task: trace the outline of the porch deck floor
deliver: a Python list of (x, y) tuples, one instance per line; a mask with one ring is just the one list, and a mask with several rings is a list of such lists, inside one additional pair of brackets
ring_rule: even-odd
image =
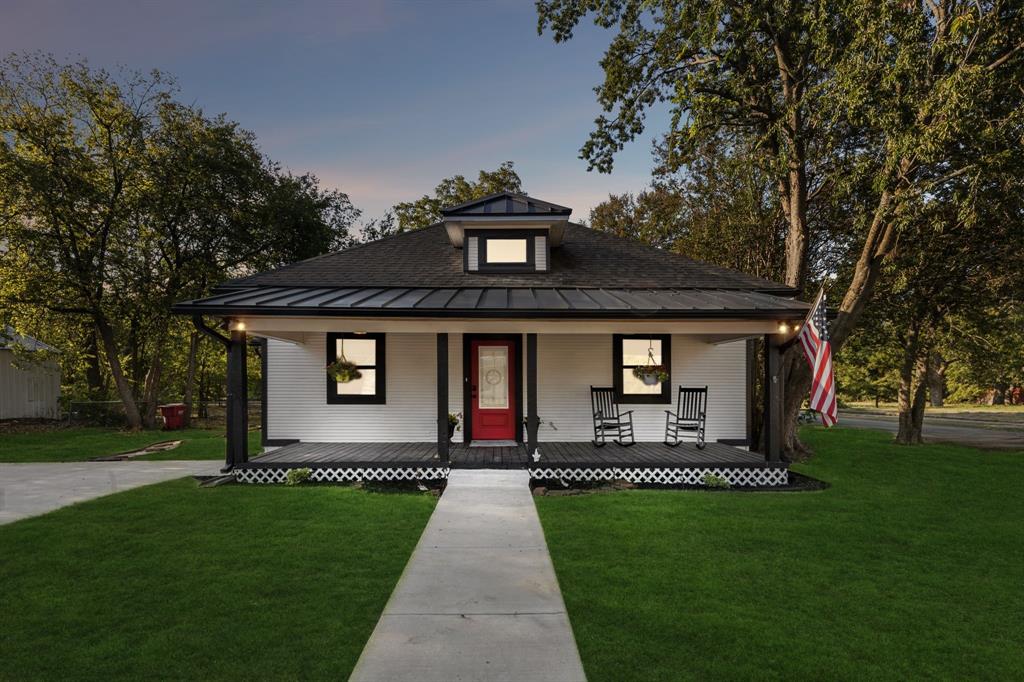
[[(450, 458), (452, 468), (520, 469), (532, 466), (620, 467), (680, 467), (725, 466), (753, 467), (768, 466), (761, 454), (721, 443), (709, 442), (703, 450), (698, 450), (693, 443), (685, 443), (677, 447), (670, 447), (661, 443), (639, 442), (629, 448), (611, 443), (599, 448), (588, 442), (542, 442), (539, 447), (542, 457), (535, 465), (525, 445), (489, 447), (470, 446), (460, 443), (452, 443)], [(309, 467), (337, 466), (358, 467), (380, 467), (441, 466), (436, 443), (332, 443), (300, 442), (278, 448), (240, 466), (249, 468), (298, 466)]]

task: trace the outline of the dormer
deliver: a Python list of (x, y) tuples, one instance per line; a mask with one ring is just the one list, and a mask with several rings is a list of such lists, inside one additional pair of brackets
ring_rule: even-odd
[(454, 247), (463, 249), (464, 270), (468, 272), (497, 273), (545, 272), (550, 271), (551, 249), (560, 245), (572, 209), (519, 194), (503, 192), (467, 202), (441, 211), (449, 239)]

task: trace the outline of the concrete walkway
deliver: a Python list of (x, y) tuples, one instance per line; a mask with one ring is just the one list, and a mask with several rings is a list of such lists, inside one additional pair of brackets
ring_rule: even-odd
[(115, 462), (39, 463), (0, 463), (0, 524), (9, 523), (27, 517), (41, 514), (75, 503), (149, 484), (191, 475), (210, 475), (217, 474), (222, 463), (218, 461), (121, 461)]
[(358, 681), (396, 681), (451, 682), (467, 680), (571, 681), (586, 679), (530, 490), (527, 471), (453, 470), (446, 488), (350, 679)]

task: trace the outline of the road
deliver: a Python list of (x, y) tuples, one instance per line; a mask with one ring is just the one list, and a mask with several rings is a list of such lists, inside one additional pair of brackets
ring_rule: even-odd
[[(930, 416), (926, 414), (923, 434), (926, 441), (935, 442), (948, 442), (982, 448), (999, 449), (1017, 449), (1024, 450), (1024, 430), (972, 426), (963, 419), (954, 419)], [(885, 430), (895, 433), (898, 429), (897, 417), (893, 415), (854, 413), (841, 410), (839, 417), (839, 426)]]

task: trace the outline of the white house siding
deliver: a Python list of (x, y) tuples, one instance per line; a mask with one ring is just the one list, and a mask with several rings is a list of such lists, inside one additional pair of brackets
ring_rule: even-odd
[(53, 362), (30, 364), (26, 361), (16, 366), (13, 351), (0, 349), (0, 419), (59, 419), (60, 373), (58, 366)]
[[(316, 442), (427, 442), (436, 440), (436, 336), (432, 334), (386, 334), (386, 387), (387, 403), (383, 405), (327, 405), (326, 400), (326, 379), (324, 369), (326, 364), (325, 333), (305, 334), (305, 344), (293, 344), (269, 339), (268, 344), (268, 437), (272, 439), (293, 439)], [(460, 412), (462, 401), (462, 340), (460, 334), (449, 334), (449, 411)], [(461, 441), (461, 433), (456, 433), (455, 441)]]
[[(397, 333), (387, 334), (387, 405), (327, 405), (325, 393), (325, 334), (305, 334), (305, 344), (298, 345), (272, 340), (268, 342), (268, 436), (273, 439), (333, 442), (427, 442), (436, 439), (436, 335)], [(612, 386), (612, 336), (603, 334), (557, 335), (538, 334), (538, 413), (543, 422), (538, 435), (542, 441), (587, 441), (593, 439), (589, 386)], [(679, 386), (709, 386), (707, 440), (746, 437), (746, 394), (745, 342), (741, 341), (716, 345), (703, 342), (697, 336), (672, 335), (673, 392)], [(623, 409), (633, 409), (637, 440), (658, 442), (664, 438), (664, 410), (670, 406), (661, 404), (626, 405)], [(449, 334), (449, 411), (462, 412), (462, 334)], [(454, 438), (462, 441), (461, 431)]]
[[(590, 441), (594, 436), (589, 392), (590, 386), (612, 386), (612, 335), (539, 335), (538, 342), (538, 414), (542, 421), (538, 436), (540, 441)], [(697, 387), (708, 386), (707, 440), (744, 439), (746, 432), (746, 381), (745, 342), (739, 341), (716, 345), (706, 343), (691, 335), (672, 335), (672, 389), (674, 394), (678, 386)], [(623, 410), (632, 409), (637, 441), (660, 441), (664, 439), (665, 425), (664, 410), (674, 406), (662, 404), (633, 404), (621, 406)], [(547, 423), (552, 421), (557, 431)]]

